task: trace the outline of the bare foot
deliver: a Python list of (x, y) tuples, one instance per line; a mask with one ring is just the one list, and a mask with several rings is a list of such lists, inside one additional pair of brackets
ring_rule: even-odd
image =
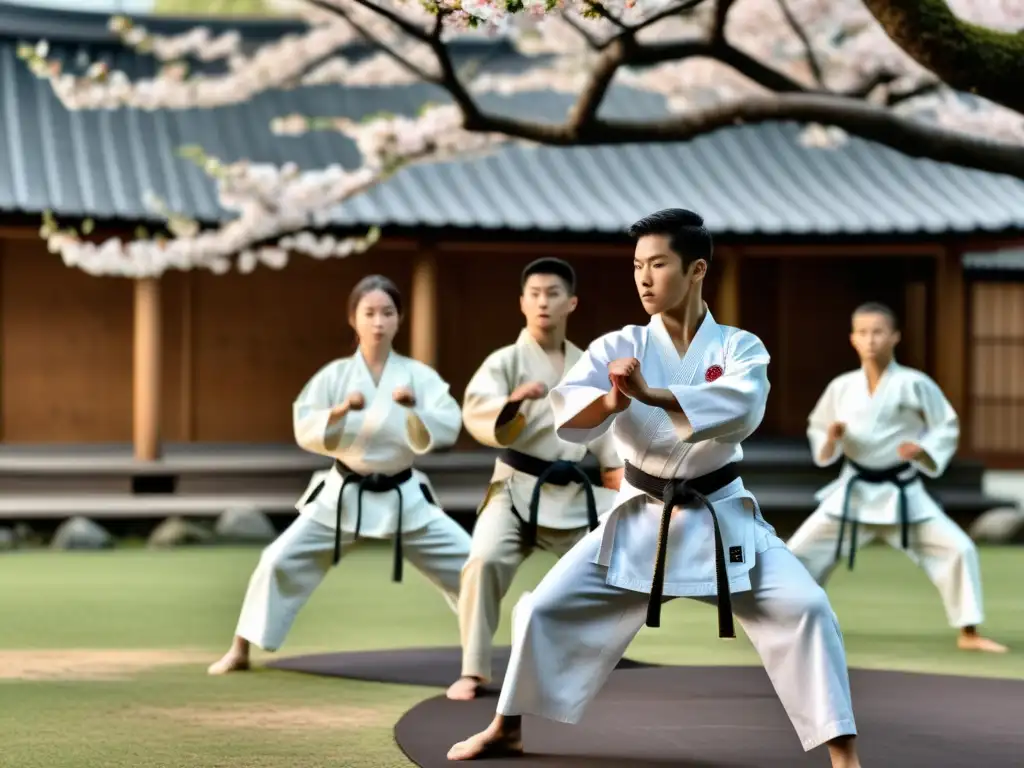
[(489, 758), (521, 756), (523, 752), (522, 733), (521, 726), (518, 722), (514, 725), (509, 724), (504, 718), (498, 715), (488, 728), (464, 741), (457, 743), (448, 751), (447, 758), (451, 761), (458, 761)]
[(471, 676), (463, 676), (452, 684), (447, 690), (447, 698), (452, 700), (467, 701), (475, 698), (480, 684), (479, 679)]
[(219, 660), (210, 665), (207, 671), (209, 675), (221, 675), (235, 671), (244, 671), (250, 669), (250, 663), (248, 657), (240, 655), (233, 651), (229, 651)]
[(962, 634), (958, 637), (957, 646), (962, 650), (979, 651), (993, 653), (1005, 653), (1009, 650), (1007, 646), (1001, 644), (989, 638), (976, 634)]
[(209, 675), (221, 675), (235, 671), (242, 671), (250, 669), (250, 660), (249, 656), (250, 644), (243, 638), (236, 636), (233, 640), (231, 648), (220, 660), (210, 665), (207, 671)]

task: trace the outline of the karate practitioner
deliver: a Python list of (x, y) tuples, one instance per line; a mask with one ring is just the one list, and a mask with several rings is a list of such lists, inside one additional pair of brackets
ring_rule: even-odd
[(851, 343), (860, 358), (862, 368), (837, 376), (827, 387), (809, 417), (808, 436), (815, 463), (823, 468), (845, 458), (839, 477), (818, 493), (819, 506), (787, 544), (822, 586), (845, 555), (852, 570), (857, 549), (877, 538), (905, 551), (911, 560), (923, 568), (940, 593), (950, 625), (959, 629), (958, 646), (965, 650), (1005, 652), (1008, 648), (979, 634), (976, 627), (983, 621), (982, 589), (978, 553), (971, 539), (937, 504), (924, 487), (919, 475), (940, 477), (956, 452), (959, 436), (958, 416), (935, 382), (923, 373), (896, 363), (893, 350), (901, 338), (894, 313), (882, 304), (868, 303), (853, 311)]
[(661, 601), (683, 595), (719, 605), (719, 636), (734, 637), (733, 611), (755, 647), (806, 751), (827, 743), (833, 766), (858, 767), (855, 724), (841, 630), (825, 593), (762, 518), (757, 503), (740, 478), (741, 443), (761, 424), (767, 399), (769, 354), (760, 340), (748, 332), (717, 324), (702, 298), (701, 286), (712, 257), (712, 239), (698, 214), (671, 208), (641, 219), (629, 231), (635, 239), (634, 278), (644, 309), (652, 316), (648, 326), (628, 326), (597, 339), (550, 394), (558, 437), (573, 442), (591, 441), (611, 430), (626, 464), (617, 504), (601, 525), (559, 560), (534, 591), (517, 604), (513, 617), (513, 651), (494, 719), (485, 730), (452, 747), (447, 757), (460, 760), (523, 752), (522, 715), (527, 714), (577, 724), (642, 625), (658, 626)]
[(329, 570), (361, 538), (394, 539), (393, 581), (401, 581), (404, 557), (442, 592), (453, 612), (457, 607), (460, 571), (469, 554), (470, 536), (438, 507), (427, 476), (411, 467), (414, 457), (454, 444), (461, 428), (461, 412), (445, 381), (429, 366), (396, 353), (391, 347), (401, 319), (402, 301), (396, 286), (385, 277), (374, 275), (360, 281), (349, 296), (349, 320), (359, 341), (356, 353), (325, 365), (310, 379), (292, 406), (295, 438), (302, 449), (334, 459), (333, 468), (317, 474), (296, 505), (300, 516), (263, 553), (250, 580), (231, 649), (208, 669), (210, 675), (248, 669), (251, 643), (269, 652), (280, 648), (298, 613)]
[[(609, 433), (585, 444), (566, 443), (555, 435), (553, 415), (545, 396), (583, 352), (565, 338), (568, 317), (577, 305), (575, 272), (566, 261), (544, 257), (528, 265), (522, 273), (520, 307), (527, 321), (515, 344), (501, 348), (486, 358), (469, 383), (463, 401), (463, 424), (478, 442), (501, 450), (474, 528), (470, 558), (463, 569), (459, 602), (459, 617), (463, 653), (462, 676), (449, 687), (448, 698), (462, 700), (475, 698), (479, 685), (491, 681), (493, 640), (500, 618), (500, 605), (520, 565), (536, 546), (560, 557), (593, 528), (614, 503), (623, 467)], [(593, 488), (578, 464), (590, 450), (601, 464), (603, 488)]]

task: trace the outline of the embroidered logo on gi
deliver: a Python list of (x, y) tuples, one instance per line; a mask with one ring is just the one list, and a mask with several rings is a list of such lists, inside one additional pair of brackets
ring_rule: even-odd
[(729, 548), (729, 563), (744, 563), (743, 549), (741, 546), (734, 546)]
[(710, 383), (721, 377), (725, 373), (722, 367), (718, 365), (712, 365), (706, 370), (705, 377), (706, 382)]

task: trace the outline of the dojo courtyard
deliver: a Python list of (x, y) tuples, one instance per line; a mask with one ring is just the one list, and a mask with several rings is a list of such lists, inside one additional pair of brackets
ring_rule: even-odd
[[(261, 668), (268, 655), (254, 651), (255, 671), (211, 679), (204, 670), (229, 643), (246, 581), (259, 555), (258, 547), (190, 548), (162, 551), (126, 546), (103, 552), (17, 551), (0, 555), (0, 765), (18, 768), (387, 768), (412, 765), (396, 745), (392, 730), (402, 714), (417, 703), (443, 693), (440, 689), (371, 683)], [(1005, 656), (959, 653), (931, 584), (901, 553), (870, 546), (859, 557), (855, 573), (837, 572), (830, 593), (843, 626), (851, 667), (1024, 679), (1024, 611), (1018, 587), (1024, 580), (1024, 558), (1016, 548), (982, 549), (988, 632), (1012, 647)], [(347, 556), (302, 612), (280, 657), (316, 652), (457, 645), (458, 626), (439, 595), (411, 568), (403, 585), (389, 583), (389, 548), (368, 546)], [(742, 632), (734, 643), (716, 640), (714, 610), (692, 602), (676, 601), (665, 608), (662, 629), (643, 629), (627, 653), (631, 659), (675, 665), (758, 665), (758, 659)], [(497, 644), (509, 643), (509, 612), (519, 594), (535, 585), (554, 559), (540, 552), (526, 561), (506, 602)]]

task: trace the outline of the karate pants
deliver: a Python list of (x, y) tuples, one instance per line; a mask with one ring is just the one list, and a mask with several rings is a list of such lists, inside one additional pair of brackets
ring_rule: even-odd
[[(462, 650), (462, 675), (476, 677), (488, 683), (492, 678), (492, 660), (493, 640), (499, 624), (501, 604), (521, 564), (531, 553), (524, 540), (524, 525), (514, 512), (511, 498), (505, 484), (491, 493), (474, 526), (470, 555), (462, 571), (458, 609)], [(561, 557), (586, 535), (588, 528), (559, 529), (537, 527), (537, 548)]]
[[(976, 547), (968, 535), (948, 516), (941, 514), (922, 522), (912, 524), (909, 529), (907, 554), (914, 563), (921, 567), (939, 591), (950, 626), (959, 628), (981, 624), (983, 620), (982, 586), (979, 559)], [(840, 561), (836, 562), (835, 556), (840, 520), (818, 510), (806, 520), (788, 542), (788, 546), (804, 564), (816, 581), (824, 586), (837, 565), (848, 562), (852, 538), (848, 521)], [(901, 546), (900, 526), (858, 523), (856, 546), (860, 548), (879, 537), (895, 549)]]
[[(606, 584), (607, 568), (594, 563), (604, 531), (600, 527), (557, 562), (531, 595), (524, 595), (513, 614), (514, 648), (496, 711), (503, 715), (532, 715), (567, 723), (578, 723), (645, 621), (649, 595)], [(805, 751), (841, 736), (856, 734), (844, 645), (840, 627), (826, 595), (777, 536), (762, 527), (756, 563), (750, 573), (752, 591), (732, 594), (733, 613), (756, 649)], [(694, 599), (714, 604), (716, 597)]]
[[(248, 585), (235, 634), (266, 651), (276, 651), (281, 647), (298, 614), (332, 566), (335, 530), (301, 514), (280, 536), (264, 550)], [(469, 553), (470, 535), (450, 517), (435, 519), (419, 530), (402, 532), (403, 556), (441, 591), (453, 613), (457, 608), (460, 570)], [(342, 558), (339, 565), (344, 565), (344, 556), (356, 543), (351, 534), (342, 531)], [(382, 577), (391, 575), (389, 566)]]

